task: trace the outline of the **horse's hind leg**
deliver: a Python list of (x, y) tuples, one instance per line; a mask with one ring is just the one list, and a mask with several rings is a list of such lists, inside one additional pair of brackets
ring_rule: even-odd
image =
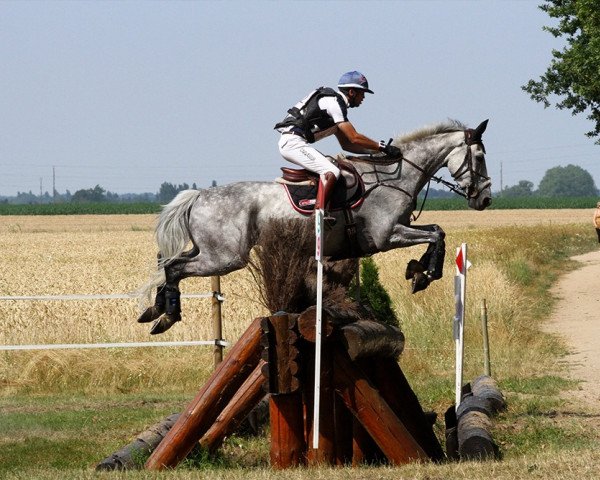
[(166, 309), (166, 284), (162, 284), (157, 287), (157, 292), (155, 298), (154, 304), (146, 309), (140, 316), (137, 321), (140, 323), (147, 323), (155, 320), (165, 313)]
[(168, 283), (168, 282), (159, 288), (163, 292), (164, 304), (164, 315), (155, 321), (150, 331), (151, 334), (159, 334), (164, 332), (170, 328), (175, 323), (181, 320), (181, 313), (180, 292), (178, 287), (178, 283)]

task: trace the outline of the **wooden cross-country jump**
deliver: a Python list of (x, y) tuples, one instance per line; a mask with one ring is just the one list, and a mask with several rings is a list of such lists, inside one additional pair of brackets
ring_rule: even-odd
[(212, 452), (219, 448), (225, 437), (233, 433), (242, 421), (262, 398), (269, 392), (271, 438), (270, 457), (273, 468), (287, 468), (302, 465), (359, 465), (366, 462), (383, 461), (396, 465), (418, 460), (443, 460), (444, 453), (433, 431), (431, 419), (426, 416), (396, 360), (404, 348), (404, 338), (399, 329), (369, 320), (359, 320), (347, 324), (323, 314), (320, 404), (319, 449), (311, 449), (314, 369), (315, 307), (300, 314), (284, 314), (255, 319), (178, 419), (146, 462), (145, 469), (160, 470), (174, 467), (187, 456), (196, 444)]

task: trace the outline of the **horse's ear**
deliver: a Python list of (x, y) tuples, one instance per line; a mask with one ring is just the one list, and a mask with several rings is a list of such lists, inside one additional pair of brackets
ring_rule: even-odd
[(487, 119), (481, 123), (475, 130), (474, 133), (474, 137), (480, 139), (483, 133), (485, 132), (489, 119)]

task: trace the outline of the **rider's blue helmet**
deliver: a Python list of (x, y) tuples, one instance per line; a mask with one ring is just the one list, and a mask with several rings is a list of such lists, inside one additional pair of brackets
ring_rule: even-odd
[(373, 94), (374, 92), (369, 89), (368, 82), (365, 76), (361, 73), (357, 71), (352, 71), (343, 74), (338, 82), (338, 88), (353, 88), (361, 90)]

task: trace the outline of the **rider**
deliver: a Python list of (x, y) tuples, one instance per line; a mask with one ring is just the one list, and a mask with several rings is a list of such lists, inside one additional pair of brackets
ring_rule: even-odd
[(340, 170), (332, 162), (316, 149), (311, 144), (333, 134), (337, 137), (341, 147), (347, 151), (359, 154), (383, 152), (392, 157), (401, 157), (400, 149), (383, 141), (377, 142), (357, 132), (347, 117), (347, 108), (359, 107), (364, 99), (366, 93), (375, 93), (369, 89), (367, 78), (358, 71), (343, 73), (338, 83), (338, 90), (322, 87), (315, 89), (288, 111), (288, 115), (274, 127), (282, 134), (278, 144), (281, 155), (287, 160), (320, 175), (320, 187), (315, 208), (325, 208), (336, 181), (340, 174)]

